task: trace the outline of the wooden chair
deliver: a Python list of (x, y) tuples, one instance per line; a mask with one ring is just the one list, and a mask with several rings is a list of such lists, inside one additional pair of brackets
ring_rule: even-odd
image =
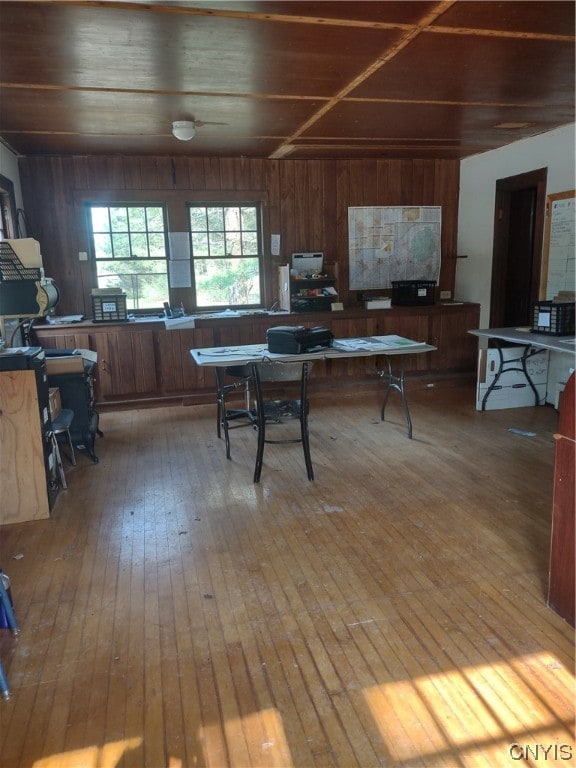
[[(307, 394), (308, 381), (312, 364), (308, 362), (291, 362), (287, 363), (272, 361), (252, 365), (256, 397), (256, 428), (258, 432), (257, 454), (254, 475), (254, 483), (259, 483), (261, 475), (265, 443), (302, 443), (308, 479), (313, 482), (314, 478), (309, 442), (308, 419), (309, 406)], [(267, 426), (272, 423), (279, 424), (296, 418), (300, 424), (300, 437), (270, 438), (267, 434)], [(278, 384), (288, 385), (292, 382), (296, 386), (299, 382), (298, 399), (271, 399), (267, 384), (274, 385), (272, 391), (277, 396), (279, 389)]]

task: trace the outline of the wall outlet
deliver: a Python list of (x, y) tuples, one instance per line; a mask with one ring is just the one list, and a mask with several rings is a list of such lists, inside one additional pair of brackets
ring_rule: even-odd
[(78, 256), (80, 261), (86, 261), (88, 260), (88, 256), (87, 252), (79, 252)]
[(449, 300), (452, 298), (452, 292), (448, 290), (442, 290), (444, 291), (440, 291), (440, 299)]

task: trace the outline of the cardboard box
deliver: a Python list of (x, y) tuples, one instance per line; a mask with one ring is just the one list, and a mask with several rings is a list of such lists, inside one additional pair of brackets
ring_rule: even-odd
[(53, 421), (61, 410), (61, 402), (60, 391), (58, 387), (50, 387), (49, 390), (49, 407), (50, 419)]
[(51, 357), (46, 357), (46, 370), (48, 376), (52, 375), (66, 373), (84, 373), (84, 358), (80, 355), (68, 355), (60, 357), (55, 356)]
[(96, 363), (98, 357), (97, 352), (91, 350), (79, 348), (75, 348), (71, 354), (53, 355), (46, 356), (46, 367), (47, 375), (53, 375), (67, 373), (84, 373), (84, 361)]
[[(485, 410), (491, 410), (530, 406), (535, 406), (535, 398), (534, 393), (522, 371), (510, 370), (510, 368), (521, 368), (521, 358), (524, 347), (509, 347), (501, 349), (504, 360), (508, 362), (496, 386), (491, 392), (486, 402)], [(499, 352), (495, 349), (481, 349), (479, 353), (476, 400), (476, 410), (482, 410), (482, 401), (488, 389), (495, 379), (499, 369)], [(539, 350), (537, 354), (527, 359), (526, 366), (527, 371), (537, 390), (539, 403), (543, 405), (546, 399), (549, 356), (549, 350)]]

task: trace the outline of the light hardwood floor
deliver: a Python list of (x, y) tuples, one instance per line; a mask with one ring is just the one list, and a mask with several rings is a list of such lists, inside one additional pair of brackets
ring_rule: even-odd
[(369, 392), (356, 399), (317, 398), (312, 387), (311, 442), (316, 481), (308, 483), (300, 446), (266, 446), (261, 485), (251, 483), (256, 445), (252, 429), (232, 432), (232, 461), (226, 461), (223, 442), (216, 438), (213, 406), (198, 406), (103, 413), (97, 466), (81, 455), (75, 468), (66, 465), (69, 490), (61, 493), (50, 519), (0, 528), (0, 566), (9, 574), (21, 635), (16, 639), (1, 629), (0, 648), (14, 696), (0, 705), (2, 768), (190, 767), (459, 766), (575, 765), (573, 630), (546, 605), (556, 413), (549, 407), (476, 413), (473, 386), (446, 386), (410, 391), (415, 438), (408, 441), (401, 409), (393, 394), (386, 423), (379, 422), (379, 397)]

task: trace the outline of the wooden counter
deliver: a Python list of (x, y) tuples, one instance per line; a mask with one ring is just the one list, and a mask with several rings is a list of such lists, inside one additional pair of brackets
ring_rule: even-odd
[[(197, 367), (188, 353), (193, 348), (265, 342), (267, 329), (276, 325), (322, 325), (330, 328), (337, 338), (390, 334), (394, 333), (428, 343), (438, 348), (436, 352), (416, 356), (407, 363), (407, 374), (436, 375), (454, 373), (475, 373), (477, 361), (477, 340), (467, 332), (479, 326), (480, 304), (448, 304), (417, 307), (395, 307), (383, 310), (352, 309), (326, 313), (257, 315), (226, 318), (196, 318), (194, 329), (166, 330), (163, 320), (116, 323), (94, 323), (90, 321), (66, 325), (34, 325), (38, 344), (44, 348), (87, 348), (98, 352), (98, 370), (96, 384), (96, 405), (133, 406), (168, 404), (179, 401), (201, 403), (214, 402), (214, 372)], [(316, 366), (312, 382), (319, 379), (338, 381), (339, 387), (358, 383), (380, 385), (374, 374), (374, 358), (319, 362)]]

